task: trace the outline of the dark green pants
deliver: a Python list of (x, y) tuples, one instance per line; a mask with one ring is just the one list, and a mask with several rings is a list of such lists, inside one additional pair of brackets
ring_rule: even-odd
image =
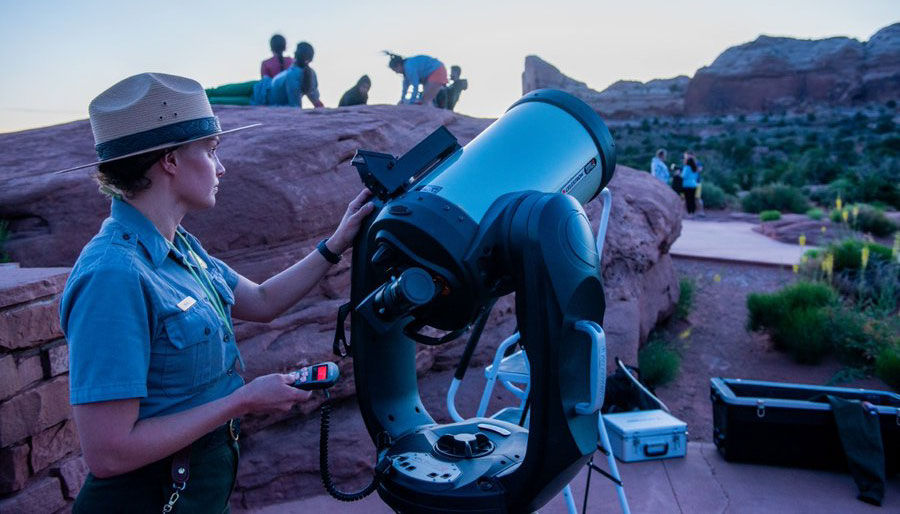
[[(161, 513), (172, 496), (171, 458), (166, 458), (125, 474), (105, 479), (97, 478), (90, 473), (74, 504), (73, 513)], [(229, 498), (235, 483), (239, 454), (238, 442), (224, 438), (202, 448), (192, 448), (190, 463), (190, 477), (183, 491), (179, 491), (179, 497), (173, 506), (172, 513), (213, 513), (218, 514), (230, 512)]]

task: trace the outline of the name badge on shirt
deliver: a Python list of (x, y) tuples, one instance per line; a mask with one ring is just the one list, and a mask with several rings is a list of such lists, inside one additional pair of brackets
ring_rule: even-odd
[(196, 301), (193, 297), (187, 296), (181, 301), (177, 305), (182, 311), (186, 311), (194, 305)]

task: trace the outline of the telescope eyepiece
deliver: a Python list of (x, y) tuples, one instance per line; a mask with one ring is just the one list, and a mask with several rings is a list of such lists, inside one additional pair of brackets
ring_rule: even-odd
[(431, 275), (421, 268), (413, 267), (405, 270), (399, 278), (393, 279), (376, 294), (374, 300), (375, 311), (381, 317), (387, 319), (396, 319), (408, 314), (415, 309), (430, 302), (435, 296), (437, 291), (433, 281)]

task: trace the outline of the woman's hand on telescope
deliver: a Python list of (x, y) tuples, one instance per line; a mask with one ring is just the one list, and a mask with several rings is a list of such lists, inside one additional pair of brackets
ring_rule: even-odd
[(339, 225), (332, 236), (328, 239), (327, 243), (328, 249), (339, 255), (348, 249), (351, 245), (360, 227), (362, 222), (374, 209), (374, 205), (368, 201), (372, 194), (368, 189), (363, 189), (348, 206)]

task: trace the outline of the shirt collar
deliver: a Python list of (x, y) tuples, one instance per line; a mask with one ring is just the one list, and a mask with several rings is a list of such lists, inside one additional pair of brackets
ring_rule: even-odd
[(121, 199), (113, 198), (111, 209), (111, 217), (134, 235), (147, 252), (153, 265), (157, 267), (164, 261), (170, 250), (167, 240), (161, 235), (156, 226), (137, 209)]

